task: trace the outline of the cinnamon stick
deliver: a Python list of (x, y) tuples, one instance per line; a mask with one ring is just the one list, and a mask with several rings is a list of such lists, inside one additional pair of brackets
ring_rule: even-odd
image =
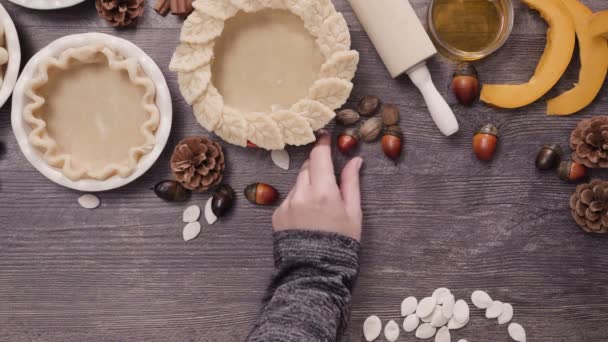
[(166, 16), (168, 13), (170, 9), (170, 0), (157, 0), (154, 6), (154, 10), (159, 14), (162, 16)]

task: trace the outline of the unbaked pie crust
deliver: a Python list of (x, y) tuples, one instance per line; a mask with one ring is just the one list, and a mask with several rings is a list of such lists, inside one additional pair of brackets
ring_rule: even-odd
[(63, 174), (72, 180), (90, 179), (105, 180), (113, 176), (128, 177), (136, 170), (140, 158), (153, 150), (156, 141), (155, 133), (159, 125), (160, 117), (155, 101), (156, 89), (152, 80), (145, 74), (135, 58), (126, 58), (103, 44), (94, 44), (67, 49), (56, 57), (49, 58), (40, 63), (33, 78), (26, 87), (25, 94), (29, 103), (24, 107), (23, 116), (25, 121), (32, 128), (28, 138), (31, 145), (40, 150), (46, 163), (61, 170)]
[(184, 23), (178, 45), (169, 68), (177, 73), (180, 90), (186, 101), (192, 106), (198, 122), (206, 129), (214, 132), (227, 142), (245, 147), (248, 141), (268, 150), (282, 149), (286, 145), (305, 145), (315, 140), (314, 131), (323, 127), (336, 116), (333, 110), (343, 105), (349, 97), (359, 58), (358, 52), (350, 49), (350, 35), (345, 19), (335, 9), (331, 0), (198, 0), (193, 3), (195, 10)]

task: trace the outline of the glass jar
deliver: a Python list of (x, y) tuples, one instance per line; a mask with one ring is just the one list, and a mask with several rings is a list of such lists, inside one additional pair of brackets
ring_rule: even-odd
[(513, 28), (514, 10), (511, 0), (432, 0), (428, 10), (428, 26), (431, 38), (439, 51), (448, 57), (460, 60), (471, 61), (483, 58), (494, 52), (503, 45), (509, 36)]

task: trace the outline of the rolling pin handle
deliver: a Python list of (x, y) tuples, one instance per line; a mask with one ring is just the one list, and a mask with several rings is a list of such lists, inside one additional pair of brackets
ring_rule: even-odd
[(407, 71), (410, 78), (423, 95), (429, 111), (433, 120), (439, 129), (445, 136), (449, 136), (457, 132), (459, 128), (459, 125), (455, 116), (452, 110), (445, 100), (438, 91), (433, 83), (430, 73), (425, 62), (418, 65)]

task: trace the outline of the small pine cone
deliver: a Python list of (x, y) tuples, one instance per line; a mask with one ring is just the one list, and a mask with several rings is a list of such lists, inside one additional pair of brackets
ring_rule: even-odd
[(95, 0), (95, 5), (99, 15), (110, 23), (113, 27), (125, 27), (135, 22), (137, 18), (141, 16), (144, 12), (144, 0)]
[(179, 142), (175, 148), (170, 162), (172, 172), (176, 179), (186, 188), (190, 190), (203, 192), (216, 185), (222, 181), (225, 164), (224, 156), (221, 145), (207, 137), (200, 136), (186, 138)]
[(590, 168), (600, 167), (601, 168), (608, 168), (608, 116), (596, 116), (591, 118), (580, 121), (576, 128), (572, 131), (570, 139), (570, 145), (573, 151), (571, 159)]
[(580, 227), (587, 232), (592, 233), (599, 233), (604, 234), (608, 233), (608, 181), (595, 179), (590, 182), (578, 185), (575, 192), (570, 199), (570, 204), (572, 216)]

